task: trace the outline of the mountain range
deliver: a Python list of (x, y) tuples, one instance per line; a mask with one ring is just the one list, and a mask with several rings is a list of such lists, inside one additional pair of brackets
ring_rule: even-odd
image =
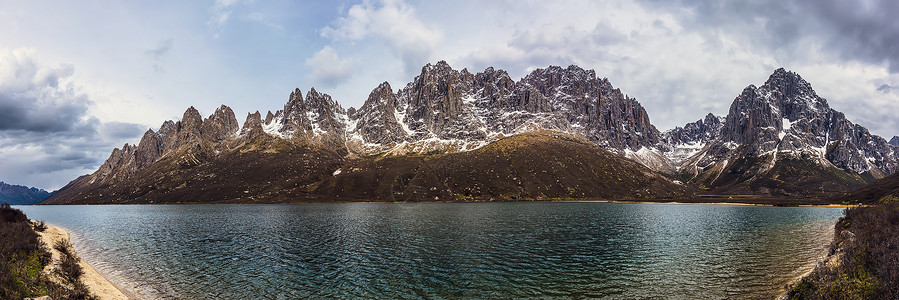
[(148, 130), (138, 144), (115, 149), (97, 172), (77, 178), (48, 199), (46, 203), (124, 203), (364, 201), (436, 201), (558, 199), (680, 199), (712, 194), (781, 197), (825, 197), (846, 192), (898, 171), (899, 147), (846, 119), (845, 115), (831, 108), (800, 75), (779, 68), (760, 86), (748, 85), (733, 101), (726, 117), (709, 114), (697, 121), (660, 133), (640, 103), (612, 86), (609, 80), (577, 66), (539, 68), (515, 82), (505, 71), (489, 68), (477, 73), (454, 69), (444, 61), (424, 66), (414, 80), (396, 91), (386, 81), (374, 89), (360, 108), (345, 109), (328, 95), (312, 89), (305, 93), (294, 89), (281, 111), (248, 114), (242, 127), (231, 109), (223, 105), (205, 119), (191, 106), (179, 121), (165, 121), (157, 131)]
[(5, 203), (13, 205), (27, 205), (39, 203), (49, 197), (51, 193), (41, 189), (18, 185), (11, 185), (0, 181), (0, 204)]

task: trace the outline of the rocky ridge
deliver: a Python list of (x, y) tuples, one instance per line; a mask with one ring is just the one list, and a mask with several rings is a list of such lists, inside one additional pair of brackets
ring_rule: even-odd
[[(831, 175), (821, 183), (820, 192), (839, 191), (896, 172), (898, 149), (832, 109), (798, 74), (778, 68), (760, 88), (750, 84), (734, 101), (727, 116), (708, 115), (702, 119), (662, 133), (653, 126), (642, 106), (590, 70), (574, 66), (537, 69), (518, 81), (512, 80), (506, 71), (489, 68), (477, 73), (454, 69), (442, 61), (422, 67), (420, 74), (404, 87), (395, 91), (387, 81), (375, 88), (359, 109), (344, 109), (328, 95), (312, 89), (304, 96), (299, 89), (291, 92), (283, 109), (273, 112), (249, 114), (241, 128), (230, 108), (223, 105), (205, 119), (191, 106), (180, 120), (164, 122), (158, 131), (148, 130), (138, 145), (127, 145), (115, 150), (97, 172), (73, 181), (70, 186), (86, 189), (128, 181), (140, 170), (163, 161), (183, 169), (204, 164), (235, 152), (292, 153), (305, 157), (310, 148), (327, 152), (329, 168), (337, 169), (344, 159), (391, 156), (445, 154), (474, 151), (509, 136), (541, 131), (560, 132), (638, 162), (653, 170), (714, 191), (784, 195), (793, 195), (795, 191), (778, 190), (780, 172), (794, 172), (793, 168), (811, 163)], [(735, 190), (722, 189), (765, 176), (774, 182)], [(314, 185), (318, 174), (302, 182)], [(314, 174), (335, 170), (317, 170)]]
[[(711, 132), (701, 132), (697, 123), (688, 124), (685, 128), (694, 128), (690, 130), (678, 128), (664, 133), (665, 143), (658, 145), (682, 176), (702, 185), (712, 187), (730, 184), (720, 180), (725, 173), (740, 173), (738, 181), (743, 181), (767, 174), (785, 160), (810, 162), (825, 173), (834, 167), (850, 176), (839, 180), (851, 184), (837, 186), (835, 191), (851, 188), (877, 178), (881, 178), (896, 171), (899, 164), (898, 149), (879, 136), (869, 133), (867, 129), (848, 120), (844, 114), (829, 107), (825, 99), (817, 95), (809, 83), (797, 74), (781, 69), (775, 71), (761, 87), (750, 85), (734, 100), (726, 117), (716, 121), (706, 117), (703, 128), (713, 128)], [(770, 188), (752, 188), (741, 192), (754, 193), (770, 193)]]
[(450, 152), (473, 150), (506, 136), (537, 130), (554, 130), (577, 134), (616, 153), (623, 153), (624, 149), (650, 146), (659, 141), (659, 132), (649, 121), (649, 117), (639, 103), (612, 86), (607, 79), (597, 78), (594, 71), (572, 66), (565, 68), (554, 66), (536, 70), (518, 82), (511, 79), (506, 71), (489, 68), (473, 75), (466, 68), (458, 72), (442, 61), (434, 65), (428, 64), (414, 80), (395, 93), (387, 82), (374, 89), (360, 110), (350, 110), (347, 116), (347, 144), (350, 152), (368, 155), (387, 151), (398, 154), (413, 153), (426, 153), (431, 151)]

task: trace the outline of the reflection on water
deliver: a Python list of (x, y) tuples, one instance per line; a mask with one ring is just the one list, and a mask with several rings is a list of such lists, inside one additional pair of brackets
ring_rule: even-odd
[(752, 298), (776, 295), (792, 279), (810, 268), (831, 239), (832, 226), (842, 212), (840, 208), (590, 203), (446, 203), (400, 204), (347, 203), (343, 204), (262, 205), (20, 206), (30, 217), (61, 226), (72, 232), (77, 252), (118, 285), (140, 298), (236, 298), (262, 296), (266, 298), (464, 298), (573, 297), (634, 299), (639, 298)]

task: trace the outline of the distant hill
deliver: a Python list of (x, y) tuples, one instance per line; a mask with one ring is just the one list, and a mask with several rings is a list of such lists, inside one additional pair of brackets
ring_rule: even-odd
[(18, 185), (10, 185), (0, 181), (0, 203), (7, 203), (13, 205), (26, 205), (38, 203), (49, 197), (51, 193), (41, 189), (34, 188)]

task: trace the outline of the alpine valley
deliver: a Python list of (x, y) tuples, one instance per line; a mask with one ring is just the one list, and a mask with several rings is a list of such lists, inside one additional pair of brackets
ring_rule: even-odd
[(57, 204), (108, 203), (249, 203), (266, 202), (564, 200), (686, 200), (707, 197), (755, 197), (789, 199), (830, 199), (897, 172), (899, 161), (899, 142), (889, 143), (830, 107), (798, 74), (778, 68), (762, 86), (749, 85), (733, 101), (726, 117), (709, 114), (698, 121), (660, 133), (642, 106), (594, 72), (576, 66), (539, 68), (516, 82), (505, 71), (489, 68), (479, 73), (453, 69), (444, 61), (424, 66), (413, 81), (396, 90), (386, 81), (374, 89), (360, 108), (345, 109), (328, 95), (315, 91), (292, 91), (282, 111), (249, 114), (241, 126), (231, 109), (223, 105), (205, 119), (191, 106), (179, 121), (165, 121), (158, 130), (148, 130), (138, 144), (115, 149), (96, 172), (75, 179), (43, 203)]

